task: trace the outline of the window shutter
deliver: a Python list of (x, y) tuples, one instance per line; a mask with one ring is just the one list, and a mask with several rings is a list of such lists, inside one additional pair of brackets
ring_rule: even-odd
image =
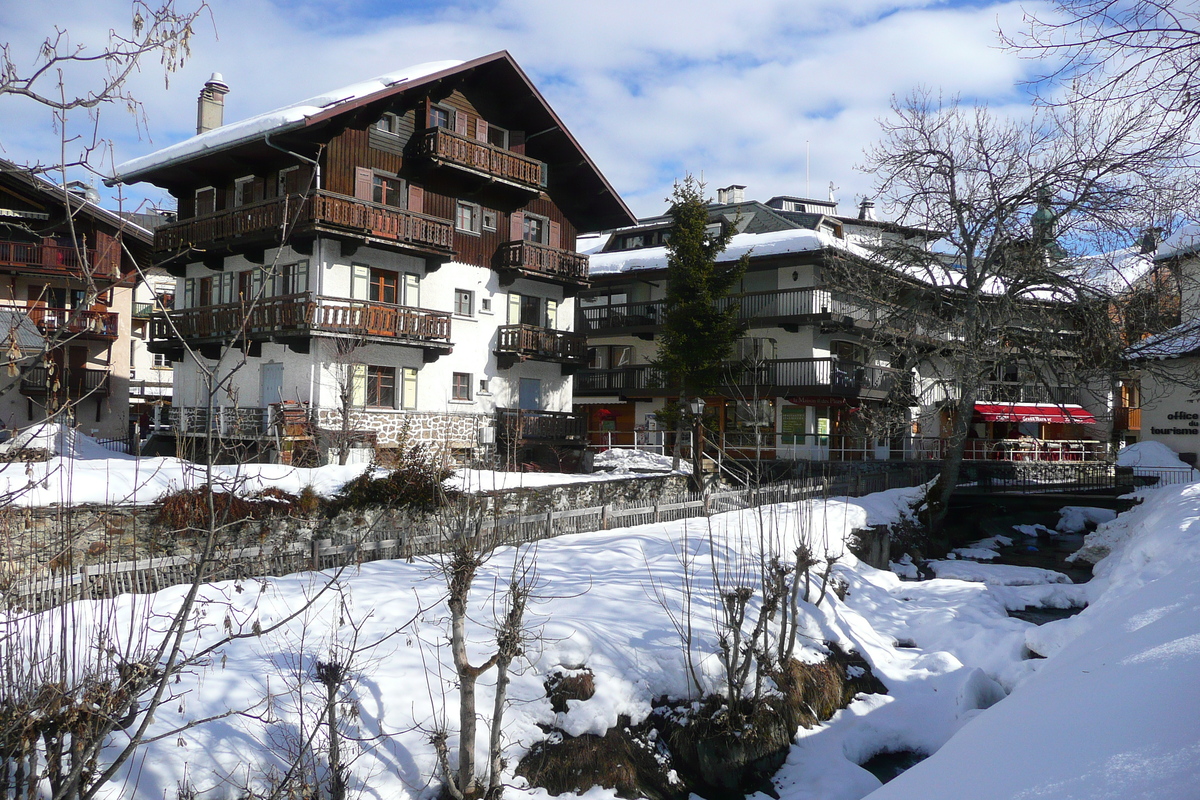
[(291, 288), (292, 293), (299, 294), (304, 293), (308, 291), (308, 260), (302, 260), (295, 265), (295, 269), (293, 285)]
[(195, 300), (195, 278), (187, 278), (184, 282), (184, 308), (192, 308), (196, 307)]
[(419, 275), (412, 273), (405, 273), (404, 278), (404, 294), (402, 304), (412, 307), (420, 307), (419, 286)]
[(370, 274), (368, 266), (357, 264), (352, 265), (351, 298), (359, 300), (366, 300), (369, 296), (369, 286)]
[(520, 324), (521, 320), (521, 295), (510, 292), (508, 295), (508, 324), (513, 325)]
[(520, 154), (525, 154), (525, 131), (512, 130), (509, 134), (509, 149), (513, 152)]
[(465, 136), (467, 135), (468, 117), (464, 111), (454, 110), (454, 129), (456, 133)]
[(510, 216), (510, 241), (522, 241), (524, 237), (524, 213), (520, 211), (515, 211)]
[(370, 169), (361, 167), (355, 167), (355, 182), (354, 195), (356, 199), (368, 201), (372, 200), (373, 178), (373, 174)]
[(350, 392), (349, 390), (350, 404), (354, 407), (361, 407), (365, 406), (366, 400), (367, 368), (365, 364), (353, 364), (349, 366)]
[(417, 405), (417, 370), (413, 368), (403, 368), (403, 380), (401, 406), (404, 409), (415, 409)]
[(548, 222), (549, 229), (548, 240), (549, 246), (553, 248), (561, 248), (561, 224), (552, 220)]
[(487, 142), (488, 138), (488, 123), (482, 119), (476, 119), (476, 139), (482, 142)]
[(422, 187), (410, 183), (408, 187), (408, 210), (417, 213), (424, 213), (423, 202), (424, 191)]
[(546, 327), (553, 330), (557, 330), (557, 323), (558, 301), (551, 299), (547, 299), (546, 304)]
[(211, 188), (207, 188), (196, 192), (196, 198), (195, 202), (196, 206), (195, 211), (197, 216), (213, 213), (215, 210), (215, 190)]

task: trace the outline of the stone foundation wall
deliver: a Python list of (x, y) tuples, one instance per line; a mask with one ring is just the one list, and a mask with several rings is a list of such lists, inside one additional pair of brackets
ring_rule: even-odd
[[(492, 417), (486, 414), (359, 410), (352, 410), (350, 416), (350, 430), (376, 432), (378, 447), (396, 447), (405, 442), (412, 441), (426, 443), (438, 451), (453, 449), (473, 449), (479, 446), (479, 431), (492, 425)], [(319, 429), (336, 432), (342, 429), (342, 414), (339, 409), (316, 409), (316, 421)]]

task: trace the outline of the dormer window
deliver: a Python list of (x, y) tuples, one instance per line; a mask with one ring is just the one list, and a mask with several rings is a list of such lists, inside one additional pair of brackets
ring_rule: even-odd
[(382, 118), (375, 123), (375, 128), (380, 131), (391, 134), (398, 135), (400, 132), (401, 116), (391, 113), (385, 113)]

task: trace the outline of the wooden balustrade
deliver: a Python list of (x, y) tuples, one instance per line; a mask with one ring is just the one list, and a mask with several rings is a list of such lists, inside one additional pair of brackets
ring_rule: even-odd
[(119, 277), (120, 261), (111, 254), (103, 258), (95, 248), (85, 248), (56, 244), (52, 238), (38, 242), (0, 240), (0, 266), (29, 268), (41, 272), (57, 272), (76, 279), (84, 279), (86, 270), (94, 277), (102, 276), (108, 278)]
[(417, 153), (449, 165), (481, 173), (493, 178), (513, 183), (536, 192), (546, 185), (546, 165), (540, 161), (485, 142), (473, 139), (444, 128), (428, 129), (421, 141)]
[(269, 237), (278, 242), (283, 235), (319, 227), (338, 228), (357, 235), (389, 240), (426, 250), (449, 254), (453, 246), (453, 226), (450, 221), (373, 203), (321, 190), (307, 195), (292, 195), (267, 200), (173, 223), (155, 231), (155, 249), (160, 252), (176, 252), (191, 246), (203, 246), (231, 241), (243, 237)]
[(586, 356), (586, 337), (571, 332), (561, 331), (529, 325), (508, 325), (499, 327), (497, 352), (506, 355), (516, 356), (522, 359), (540, 360), (582, 364)]
[(522, 409), (496, 408), (498, 438), (503, 442), (511, 444), (521, 441), (584, 441), (587, 433), (586, 416), (581, 414)]
[(40, 306), (31, 306), (24, 311), (41, 332), (50, 335), (58, 333), (75, 336), (114, 339), (118, 337), (118, 314), (114, 312), (105, 312), (77, 309), (52, 308)]
[(20, 391), (23, 395), (39, 397), (48, 395), (74, 397), (94, 396), (99, 397), (108, 397), (110, 390), (108, 371), (83, 368), (68, 368), (57, 377), (57, 386), (55, 386), (46, 367), (34, 367), (22, 370)]
[(321, 332), (383, 337), (450, 345), (451, 317), (449, 313), (374, 302), (325, 297), (305, 293), (265, 299), (248, 308), (239, 303), (179, 310), (168, 312), (170, 323), (166, 320), (155, 320), (155, 338), (166, 339), (177, 338), (169, 323), (174, 324), (180, 338), (201, 340), (232, 337), (244, 328), (248, 338), (269, 334), (306, 334)]
[(586, 283), (588, 277), (589, 257), (584, 254), (527, 241), (509, 241), (499, 247), (498, 264), (499, 268), (519, 270), (539, 276), (564, 279), (574, 283)]

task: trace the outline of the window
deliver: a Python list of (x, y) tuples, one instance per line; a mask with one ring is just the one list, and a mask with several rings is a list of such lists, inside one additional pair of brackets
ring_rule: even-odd
[(616, 345), (588, 348), (588, 369), (616, 369), (630, 366), (632, 362), (632, 347), (628, 345)]
[(300, 179), (301, 175), (299, 165), (281, 169), (278, 174), (277, 183), (277, 196), (281, 197), (301, 192)]
[(452, 400), (459, 401), (471, 401), (472, 377), (470, 373), (461, 373), (455, 372), (452, 376)]
[(171, 363), (163, 353), (153, 353), (153, 367), (156, 369), (165, 369), (171, 367)]
[(557, 319), (558, 301), (551, 299), (509, 292), (508, 297), (508, 324), (513, 325), (519, 324), (531, 326), (557, 328)]
[(198, 289), (197, 306), (204, 307), (213, 305), (213, 277), (205, 277), (198, 280)]
[(487, 139), (488, 143), (499, 148), (508, 149), (509, 145), (509, 135), (508, 130), (489, 124), (487, 130)]
[(480, 302), (479, 304), (481, 313), (491, 313), (492, 311), (490, 298), (480, 298)]
[(366, 369), (366, 396), (365, 401), (367, 406), (375, 407), (394, 408), (396, 399), (396, 371), (394, 367), (387, 367), (368, 365)]
[(525, 241), (544, 244), (547, 243), (547, 237), (548, 227), (545, 219), (526, 213), (524, 217), (523, 237)]
[(482, 209), (482, 230), (492, 232), (497, 231), (498, 219), (497, 211), (487, 209)]
[(482, 378), (479, 382), (479, 388), (478, 390), (479, 394), (489, 394), (489, 378)]
[(473, 316), (474, 312), (474, 292), (467, 290), (455, 289), (454, 313), (461, 316)]
[(376, 173), (372, 177), (372, 201), (379, 204), (397, 208), (405, 207), (403, 188), (403, 183), (400, 179)]
[(380, 131), (387, 133), (399, 135), (400, 131), (401, 117), (393, 113), (385, 113), (382, 118), (375, 123), (375, 128)]
[(371, 269), (370, 274), (369, 292), (367, 299), (373, 302), (392, 304), (398, 304), (398, 273), (389, 270)]
[(282, 296), (307, 293), (308, 261), (304, 260), (293, 264), (280, 265), (275, 277), (274, 296)]
[(458, 231), (477, 234), (481, 232), (481, 210), (479, 205), (459, 201), (457, 205), (456, 220), (456, 227)]
[(454, 126), (454, 112), (450, 109), (440, 106), (430, 106), (428, 125), (429, 128), (445, 128), (452, 129)]

